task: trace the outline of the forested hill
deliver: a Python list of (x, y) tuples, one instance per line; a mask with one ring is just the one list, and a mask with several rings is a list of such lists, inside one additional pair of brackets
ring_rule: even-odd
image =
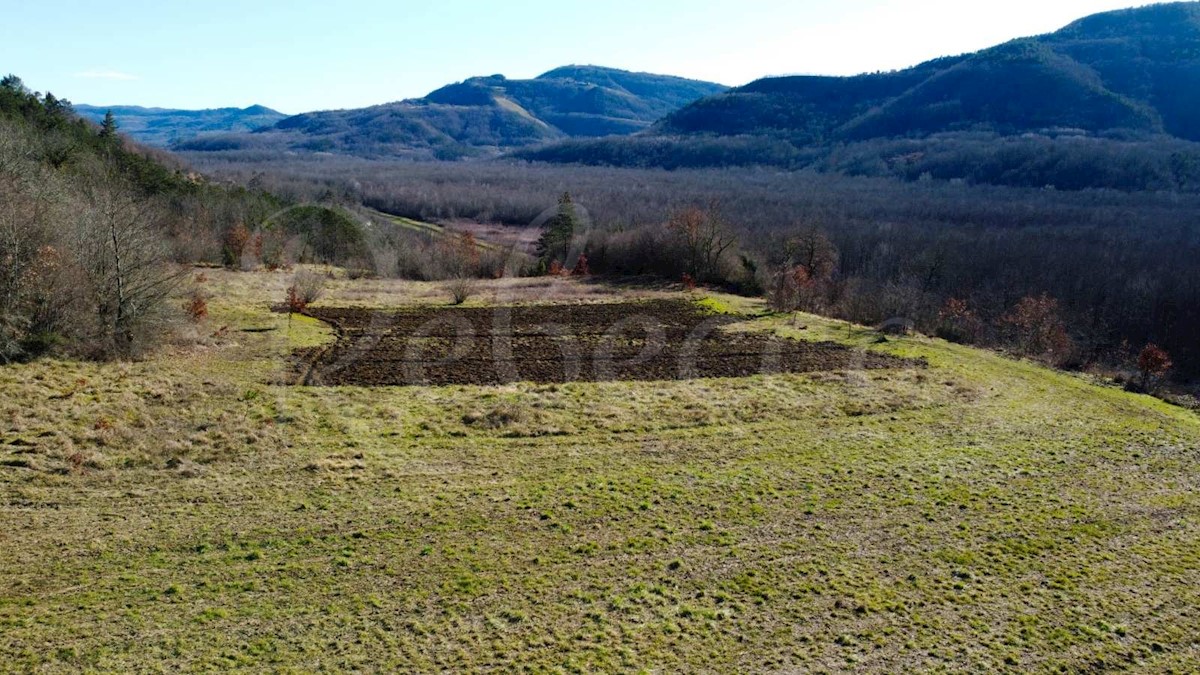
[(207, 182), (166, 152), (143, 147), (120, 135), (113, 119), (96, 126), (77, 115), (69, 101), (30, 90), (17, 76), (8, 75), (0, 83), (0, 364), (50, 352), (97, 358), (137, 356), (168, 334), (173, 312), (169, 299), (184, 272), (170, 263), (220, 260), (226, 247), (227, 233), (244, 223), (261, 223), (284, 204), (263, 192)]
[(498, 75), (472, 79), (437, 90), (422, 100), (429, 104), (501, 106), (509, 100), (566, 136), (598, 136), (639, 131), (689, 103), (725, 90), (724, 86), (669, 76), (630, 72), (593, 66), (566, 66), (548, 72), (532, 80), (510, 80)]
[(693, 101), (725, 90), (721, 85), (668, 76), (629, 72), (592, 66), (565, 66), (528, 80), (511, 80), (499, 75), (473, 78), (438, 89), (425, 97), (360, 109), (309, 113), (281, 120), (271, 129), (252, 134), (209, 135), (176, 144), (177, 149), (193, 151), (260, 150), (326, 151), (368, 157), (395, 157), (425, 159), (452, 159), (493, 154), (500, 149), (522, 147), (567, 138), (630, 134), (646, 129), (664, 116)]
[(159, 147), (168, 147), (173, 143), (187, 140), (204, 133), (245, 132), (271, 126), (288, 116), (260, 105), (243, 108), (229, 108), (198, 110), (185, 110), (128, 106), (105, 107), (101, 106), (76, 105), (75, 110), (80, 116), (98, 124), (102, 122), (108, 111), (112, 112), (122, 132), (139, 142)]
[(69, 100), (57, 98), (51, 93), (31, 92), (17, 76), (7, 75), (0, 84), (0, 122), (8, 142), (3, 149), (5, 156), (18, 156), (43, 170), (50, 171), (67, 186), (66, 191), (78, 191), (88, 176), (100, 173), (98, 166), (120, 177), (122, 187), (146, 195), (162, 195), (193, 190), (195, 186), (184, 174), (184, 166), (167, 153), (148, 149), (126, 141), (118, 132), (118, 128), (91, 124), (80, 115)]
[(655, 131), (661, 134), (776, 134), (798, 143), (934, 134), (939, 132), (988, 129), (1008, 134), (1072, 129), (1095, 133), (1117, 130), (1167, 134), (1190, 140), (1200, 140), (1200, 3), (1189, 2), (1099, 14), (1076, 22), (1054, 34), (1015, 41), (970, 55), (936, 60), (904, 71), (848, 77), (794, 77), (765, 79), (694, 103), (665, 118)]
[[(1189, 165), (1200, 137), (1200, 2), (1157, 5), (1093, 15), (1052, 34), (1017, 40), (976, 53), (934, 60), (902, 71), (846, 77), (805, 76), (768, 78), (697, 101), (665, 117), (644, 136), (626, 141), (571, 142), (526, 155), (533, 159), (644, 166), (705, 166), (739, 164), (780, 164), (856, 173), (918, 175), (1039, 186), (1161, 189), (1192, 181)], [(1128, 167), (1139, 176), (1108, 176), (1108, 165), (1136, 156), (1143, 168)], [(1077, 167), (1102, 165), (1091, 176), (1076, 174)], [(997, 149), (1008, 155), (998, 164)]]

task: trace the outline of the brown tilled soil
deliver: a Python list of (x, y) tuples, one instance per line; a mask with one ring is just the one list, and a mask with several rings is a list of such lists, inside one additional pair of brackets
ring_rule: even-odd
[(336, 327), (339, 339), (330, 347), (296, 351), (296, 380), (311, 385), (401, 386), (406, 385), (496, 384), (519, 381), (550, 383), (573, 381), (635, 380), (640, 381), (748, 376), (763, 373), (908, 367), (916, 362), (827, 343), (801, 342), (761, 334), (726, 331), (721, 327), (740, 320), (735, 317), (711, 315), (686, 300), (659, 300), (611, 304), (547, 305), (488, 308), (425, 308), (385, 311), (356, 308), (315, 308), (307, 313)]

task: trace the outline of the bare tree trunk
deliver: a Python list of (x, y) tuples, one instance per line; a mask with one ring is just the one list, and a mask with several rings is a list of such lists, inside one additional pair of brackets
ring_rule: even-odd
[(127, 345), (133, 338), (125, 329), (125, 308), (124, 275), (122, 268), (121, 248), (117, 231), (117, 223), (115, 214), (109, 214), (109, 228), (114, 264), (116, 295), (116, 301), (114, 331), (114, 335), (120, 335)]

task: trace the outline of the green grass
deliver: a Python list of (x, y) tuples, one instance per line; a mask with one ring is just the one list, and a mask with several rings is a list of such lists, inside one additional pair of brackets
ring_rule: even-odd
[[(0, 670), (94, 670), (522, 669), (531, 671), (1010, 670), (1015, 672), (1141, 666), (1158, 670), (1192, 671), (1200, 661), (1200, 581), (1199, 420), (1189, 412), (1027, 363), (918, 336), (879, 343), (872, 331), (814, 317), (771, 316), (741, 299), (713, 296), (710, 309), (755, 313), (741, 328), (851, 344), (928, 360), (927, 369), (752, 377), (743, 380), (411, 389), (301, 389), (275, 385), (287, 349), (330, 339), (324, 326), (270, 314), (254, 297), (267, 275), (220, 276), (201, 344), (175, 348), (144, 363), (108, 365), (47, 361), (0, 370)], [(240, 333), (242, 327), (275, 327), (272, 333)]]

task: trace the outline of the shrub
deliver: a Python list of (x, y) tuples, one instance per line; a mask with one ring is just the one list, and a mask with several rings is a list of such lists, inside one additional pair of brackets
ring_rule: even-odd
[(226, 232), (223, 244), (223, 262), (228, 267), (237, 267), (241, 265), (243, 257), (251, 240), (252, 236), (244, 224), (239, 223)]
[(802, 287), (807, 285), (811, 281), (803, 267), (795, 267), (785, 268), (776, 273), (767, 298), (772, 309), (779, 312), (792, 312), (798, 310), (801, 305), (800, 296)]
[(347, 279), (356, 281), (370, 278), (373, 274), (368, 267), (361, 263), (356, 262), (346, 269)]
[(768, 299), (773, 309), (784, 312), (803, 310), (811, 312), (819, 312), (825, 309), (825, 300), (828, 296), (832, 281), (827, 276), (815, 277), (805, 265), (796, 265), (784, 269), (777, 273), (768, 295)]
[(284, 266), (286, 262), (285, 258), (287, 253), (287, 240), (284, 233), (277, 231), (269, 231), (265, 235), (261, 233), (255, 237), (255, 244), (258, 258), (269, 271), (275, 271)]
[(432, 257), (433, 269), (429, 272), (437, 278), (446, 279), (457, 279), (474, 276), (479, 276), (481, 256), (479, 245), (473, 234), (468, 233), (463, 235), (449, 235), (438, 238), (432, 246)]
[(183, 308), (186, 315), (191, 321), (198, 323), (208, 316), (208, 308), (207, 299), (204, 293), (200, 289), (195, 289), (184, 303)]
[(1059, 364), (1069, 358), (1074, 347), (1073, 343), (1059, 314), (1059, 302), (1047, 294), (1043, 293), (1040, 297), (1028, 296), (1020, 300), (1007, 315), (1001, 318), (1001, 323), (1013, 333), (1013, 339), (1022, 353), (1031, 356), (1048, 358)]
[(1144, 391), (1153, 392), (1172, 369), (1173, 363), (1169, 354), (1157, 345), (1151, 343), (1144, 348), (1138, 357), (1137, 366), (1141, 376), (1141, 385)]
[(571, 272), (571, 276), (589, 276), (591, 272), (588, 259), (585, 254), (581, 254)]
[(450, 281), (447, 285), (447, 289), (451, 296), (452, 304), (457, 306), (465, 303), (475, 292), (476, 288), (476, 284), (475, 280), (465, 276)]
[(320, 299), (324, 292), (326, 276), (310, 271), (300, 271), (293, 278), (293, 282), (287, 291), (286, 305), (290, 313), (301, 313), (310, 305)]
[(941, 338), (955, 343), (971, 344), (977, 341), (982, 330), (982, 323), (966, 301), (956, 298), (950, 298), (945, 303), (939, 313), (936, 335)]
[(285, 302), (289, 314), (303, 313), (309, 304), (304, 301), (296, 286), (292, 285), (287, 290), (287, 294)]

